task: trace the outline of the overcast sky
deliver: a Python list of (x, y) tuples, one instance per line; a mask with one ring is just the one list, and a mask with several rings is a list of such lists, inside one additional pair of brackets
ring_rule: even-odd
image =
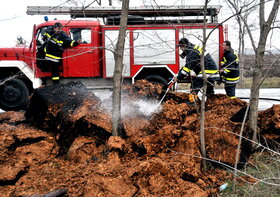
[(26, 14), (27, 6), (30, 5), (59, 5), (60, 1), (54, 0), (2, 0), (0, 8), (0, 24), (1, 28), (0, 35), (0, 47), (15, 46), (17, 36), (20, 35), (29, 42), (31, 41), (32, 30), (34, 24), (38, 24), (44, 21), (44, 16), (37, 15), (35, 16), (30, 16)]
[[(59, 5), (64, 6), (68, 6), (69, 4), (63, 2), (69, 2), (69, 0), (9, 0), (2, 0), (0, 10), (0, 24), (1, 28), (0, 35), (0, 47), (10, 47), (15, 46), (17, 36), (21, 36), (30, 43), (31, 39), (32, 31), (34, 24), (39, 24), (44, 22), (44, 15), (40, 15), (30, 16), (26, 14), (27, 6), (55, 6)], [(202, 0), (155, 0), (160, 5), (166, 5), (169, 3), (180, 5), (182, 2), (186, 5), (194, 5), (192, 4), (202, 5), (204, 1)], [(237, 44), (234, 44), (234, 40), (238, 39), (237, 35), (237, 31), (235, 22), (230, 21), (227, 22), (229, 30), (229, 40), (233, 40), (233, 47), (237, 49)], [(212, 0), (211, 3), (213, 5), (222, 5), (223, 7), (221, 10), (219, 17), (220, 19), (224, 18), (229, 15), (229, 11), (226, 7), (223, 0)], [(149, 4), (152, 0), (130, 0), (130, 6), (140, 6), (144, 4)], [(55, 18), (55, 17), (59, 19), (70, 19), (70, 17), (62, 15), (56, 16), (51, 15), (47, 17), (51, 20)], [(274, 40), (280, 40), (280, 33), (272, 35), (274, 36)], [(121, 5), (118, 0), (113, 0), (114, 5), (120, 7)], [(102, 0), (102, 6), (107, 6), (108, 0)], [(92, 2), (92, 0), (75, 0), (81, 2)], [(248, 48), (252, 48), (249, 45)]]

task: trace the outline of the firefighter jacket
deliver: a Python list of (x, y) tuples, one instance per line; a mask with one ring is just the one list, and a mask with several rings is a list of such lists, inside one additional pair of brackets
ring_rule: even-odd
[[(199, 45), (194, 45), (190, 43), (190, 45), (186, 47), (188, 48), (183, 52), (184, 55), (182, 56), (186, 56), (186, 63), (184, 67), (179, 71), (177, 78), (180, 79), (186, 75), (193, 76), (200, 78), (202, 78), (202, 71), (200, 61), (200, 57), (202, 53), (202, 49)], [(212, 78), (219, 78), (217, 65), (209, 53), (204, 56), (204, 65), (206, 76)]]
[(221, 75), (222, 82), (229, 84), (234, 84), (238, 83), (240, 78), (239, 73), (239, 60), (237, 55), (231, 48), (230, 50), (224, 51), (223, 57), (221, 63), (221, 69), (222, 69), (220, 73)]
[(63, 53), (65, 48), (77, 46), (79, 44), (78, 42), (73, 40), (63, 31), (59, 32), (58, 34), (53, 32), (55, 31), (51, 28), (50, 28), (45, 32), (45, 36), (47, 37), (46, 45), (44, 49), (45, 53), (45, 59), (55, 62), (59, 62), (62, 58)]

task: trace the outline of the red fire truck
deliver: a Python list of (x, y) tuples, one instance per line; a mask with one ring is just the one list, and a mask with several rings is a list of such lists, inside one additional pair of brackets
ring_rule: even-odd
[[(75, 40), (81, 39), (82, 43), (76, 47), (65, 49), (63, 59), (63, 65), (60, 69), (61, 82), (77, 81), (81, 81), (90, 88), (108, 88), (112, 87), (115, 62), (114, 61), (114, 51), (117, 42), (121, 9), (100, 7), (96, 8), (62, 7), (52, 7), (46, 6), (40, 7), (32, 6), (28, 6), (27, 10), (27, 14), (51, 15), (68, 14), (72, 16), (71, 20), (62, 20), (46, 21), (38, 25), (34, 25), (32, 41), (29, 47), (0, 48), (0, 108), (4, 110), (20, 110), (25, 108), (27, 104), (29, 96), (34, 89), (42, 85), (42, 78), (48, 78), (52, 74), (47, 70), (42, 69), (45, 61), (39, 58), (37, 52), (39, 48), (43, 43), (42, 36), (47, 28), (56, 22), (60, 22), (64, 26), (63, 30)], [(217, 22), (217, 16), (221, 6), (210, 6), (205, 13), (203, 6), (174, 6), (172, 7), (160, 7), (156, 8), (152, 7), (130, 8), (128, 22), (125, 45), (123, 65), (124, 63), (123, 76), (124, 82), (133, 83), (137, 80), (144, 79), (165, 84), (175, 75), (186, 61), (180, 58), (180, 52), (177, 45), (180, 38), (185, 37), (195, 44), (201, 44), (204, 21), (203, 15), (207, 16), (206, 30), (207, 34), (212, 32), (207, 43), (206, 51), (212, 55), (218, 65), (222, 54), (222, 44), (224, 40), (223, 29), (222, 25)], [(77, 20), (78, 17), (87, 17), (103, 18), (104, 23), (97, 20)]]

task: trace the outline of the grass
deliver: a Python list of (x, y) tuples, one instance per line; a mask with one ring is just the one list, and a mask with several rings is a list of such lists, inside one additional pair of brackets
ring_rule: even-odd
[[(242, 196), (247, 197), (276, 197), (280, 196), (280, 155), (273, 155), (266, 152), (262, 152), (260, 153), (255, 153), (248, 162), (246, 166), (241, 170), (244, 172), (254, 177), (256, 179), (245, 177), (242, 173), (238, 179), (236, 187), (236, 192), (234, 192), (233, 187), (233, 181), (228, 179), (228, 188), (221, 192), (219, 196), (224, 197), (238, 197)], [(278, 186), (267, 184), (269, 183), (278, 184)]]
[[(270, 78), (265, 78), (265, 79), (262, 84), (261, 87), (262, 88), (280, 88), (280, 78), (278, 77), (272, 77)], [(237, 86), (237, 88), (250, 88), (252, 84), (252, 78), (246, 78), (242, 81), (240, 81), (240, 82)]]

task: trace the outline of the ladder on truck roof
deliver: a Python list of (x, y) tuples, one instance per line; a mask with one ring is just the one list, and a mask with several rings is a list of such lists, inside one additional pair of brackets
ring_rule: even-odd
[[(212, 23), (213, 22), (217, 21), (217, 17), (220, 10), (221, 6), (217, 5), (209, 5), (207, 8), (205, 14), (204, 6), (195, 5), (191, 6), (191, 5), (185, 6), (152, 6), (130, 7), (127, 15), (133, 16), (150, 17), (177, 17), (190, 16), (197, 17), (206, 15), (206, 16), (210, 17)], [(79, 7), (57, 6), (27, 6), (27, 15), (65, 15), (69, 14), (73, 18), (86, 17), (105, 18), (109, 17), (120, 16), (122, 11), (120, 7)]]

